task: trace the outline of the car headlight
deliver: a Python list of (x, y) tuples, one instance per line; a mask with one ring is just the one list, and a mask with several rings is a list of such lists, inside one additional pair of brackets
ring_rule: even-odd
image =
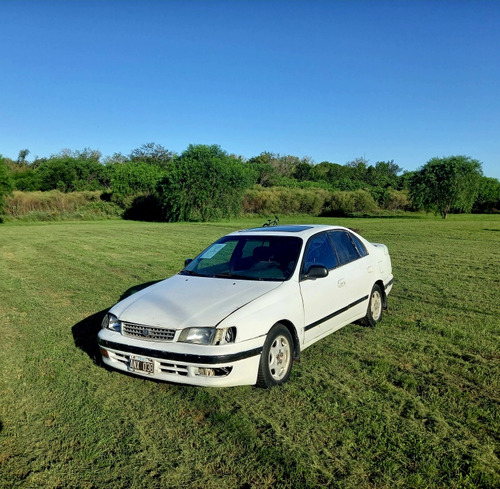
[(199, 327), (189, 328), (183, 330), (180, 335), (178, 341), (182, 342), (207, 345), (221, 345), (235, 342), (236, 336), (236, 328), (232, 327), (219, 329), (215, 328)]
[(107, 313), (104, 317), (101, 324), (102, 329), (108, 329), (121, 333), (121, 321), (114, 315), (110, 313)]

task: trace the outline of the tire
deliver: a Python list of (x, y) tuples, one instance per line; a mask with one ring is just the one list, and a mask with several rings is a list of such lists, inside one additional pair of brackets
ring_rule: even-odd
[(375, 284), (373, 287), (370, 295), (368, 307), (366, 316), (359, 322), (364, 325), (373, 327), (381, 321), (384, 304), (384, 298), (383, 293), (379, 285)]
[(259, 387), (268, 388), (285, 383), (289, 378), (293, 362), (294, 344), (289, 330), (283, 325), (279, 323), (272, 327), (267, 336), (263, 349), (259, 366), (258, 377), (256, 385)]

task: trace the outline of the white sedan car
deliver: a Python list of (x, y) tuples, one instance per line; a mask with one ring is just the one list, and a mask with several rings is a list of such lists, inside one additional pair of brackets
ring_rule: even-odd
[(186, 260), (186, 267), (176, 275), (146, 288), (114, 305), (104, 317), (98, 340), (104, 363), (111, 367), (134, 374), (161, 380), (203, 386), (254, 385), (271, 387), (288, 381), (294, 359), (298, 359), (304, 349), (343, 326), (358, 320), (372, 326), (380, 320), (393, 284), (391, 260), (386, 245), (369, 242), (351, 230), (337, 226), (315, 225), (290, 225), (251, 229), (235, 232), (221, 238), (192, 260)]

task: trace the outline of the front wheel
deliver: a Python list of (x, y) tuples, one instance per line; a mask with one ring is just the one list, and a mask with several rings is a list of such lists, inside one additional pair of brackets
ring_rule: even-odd
[(285, 383), (289, 378), (292, 366), (293, 358), (293, 341), (289, 331), (284, 325), (277, 323), (269, 332), (263, 347), (259, 368), (257, 383), (256, 385), (260, 387), (268, 388)]
[(384, 300), (382, 291), (379, 285), (375, 284), (372, 289), (370, 296), (369, 303), (366, 316), (361, 321), (362, 324), (368, 326), (374, 326), (382, 320), (383, 302)]

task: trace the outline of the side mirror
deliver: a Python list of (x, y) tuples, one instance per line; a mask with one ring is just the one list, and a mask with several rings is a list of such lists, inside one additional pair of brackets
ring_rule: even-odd
[(187, 258), (186, 260), (185, 258), (184, 266), (186, 266), (192, 262), (194, 260), (191, 258)]
[(317, 265), (311, 265), (305, 275), (304, 279), (312, 279), (323, 278), (327, 277), (329, 273), (327, 268), (323, 266)]

